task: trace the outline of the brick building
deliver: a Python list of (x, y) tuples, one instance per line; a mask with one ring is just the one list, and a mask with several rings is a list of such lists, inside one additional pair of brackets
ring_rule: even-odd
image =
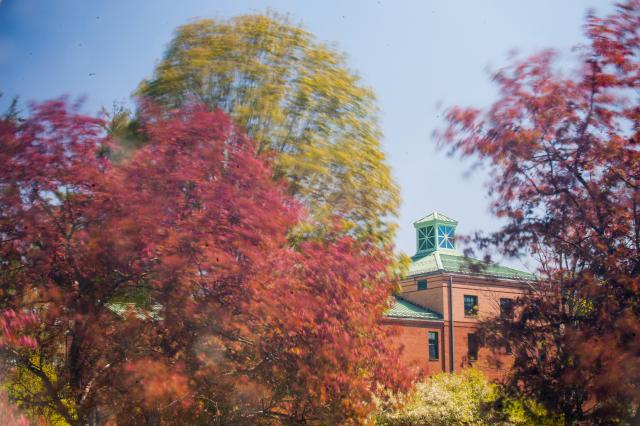
[(478, 320), (487, 316), (511, 313), (512, 302), (534, 278), (531, 274), (495, 264), (490, 264), (464, 256), (457, 251), (454, 234), (458, 222), (439, 213), (435, 212), (415, 222), (417, 250), (414, 256), (407, 275), (401, 282), (401, 288), (391, 308), (385, 315), (384, 322), (398, 329), (398, 338), (404, 346), (404, 361), (421, 369), (428, 374), (444, 371), (453, 372), (472, 365), (482, 371), (490, 378), (498, 378), (511, 360), (507, 349), (496, 357), (503, 363), (502, 368), (496, 368), (495, 355), (480, 347), (476, 332)]

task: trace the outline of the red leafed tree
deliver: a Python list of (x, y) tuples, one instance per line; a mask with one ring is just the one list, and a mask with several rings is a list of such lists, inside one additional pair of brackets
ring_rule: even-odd
[(370, 410), (372, 397), (380, 385), (396, 387), (406, 384), (395, 350), (378, 321), (391, 290), (388, 268), (392, 259), (375, 245), (339, 237), (293, 245), (287, 238), (304, 211), (273, 178), (266, 158), (256, 157), (253, 143), (235, 128), (226, 115), (194, 106), (160, 114), (146, 107), (142, 117), (147, 143), (128, 158), (117, 155), (101, 121), (69, 111), (64, 101), (37, 105), (25, 121), (5, 120), (0, 124), (0, 284), (2, 309), (37, 317), (37, 324), (21, 331), (22, 340), (7, 340), (1, 358), (11, 369), (8, 379), (11, 397), (31, 412), (75, 424), (117, 422), (213, 423), (338, 422), (364, 418)]
[(585, 419), (608, 423), (619, 421), (637, 409), (640, 403), (640, 236), (640, 1), (631, 0), (617, 6), (617, 13), (604, 18), (589, 14), (585, 28), (589, 42), (581, 48), (581, 67), (574, 73), (560, 74), (554, 66), (554, 53), (549, 51), (518, 62), (496, 73), (493, 78), (500, 88), (500, 98), (487, 110), (454, 107), (448, 110), (448, 127), (438, 135), (443, 143), (464, 156), (473, 156), (491, 168), (490, 192), (494, 196), (493, 211), (507, 223), (500, 231), (481, 241), (485, 244), (497, 244), (505, 253), (516, 254), (528, 251), (541, 260), (540, 284), (518, 303), (519, 315), (486, 324), (487, 343), (497, 347), (505, 345), (508, 338), (515, 355), (515, 364), (510, 376), (511, 388), (537, 398), (553, 411), (563, 414), (566, 422)]
[[(31, 313), (17, 313), (10, 309), (5, 309), (0, 317), (0, 348), (4, 348), (8, 346), (15, 348), (34, 348), (36, 342), (25, 334), (31, 326), (37, 325), (37, 318)], [(4, 425), (13, 426), (29, 426), (29, 421), (25, 417), (21, 415), (15, 406), (7, 401), (7, 396), (4, 391), (0, 391), (0, 423)], [(0, 380), (4, 377), (0, 375)]]

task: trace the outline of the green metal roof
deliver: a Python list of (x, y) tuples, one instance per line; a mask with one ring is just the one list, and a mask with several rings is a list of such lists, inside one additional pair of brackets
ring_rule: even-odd
[(415, 222), (414, 221), (414, 226), (424, 223), (431, 222), (436, 222), (444, 224), (448, 224), (457, 225), (458, 223), (457, 221), (441, 213), (433, 211), (434, 212), (422, 218)]
[(107, 309), (108, 309), (120, 317), (125, 317), (132, 312), (139, 320), (157, 320), (161, 319), (160, 313), (162, 306), (158, 304), (154, 304), (145, 309), (138, 306), (134, 303), (112, 302), (105, 305)]
[(412, 257), (413, 263), (409, 266), (408, 277), (424, 274), (439, 272), (447, 272), (486, 276), (495, 278), (521, 280), (535, 280), (535, 276), (530, 273), (507, 267), (492, 263), (487, 263), (483, 261), (467, 257), (457, 254), (441, 253), (437, 251), (430, 254), (422, 256), (418, 255)]
[[(493, 263), (489, 263), (461, 255), (456, 249), (455, 244), (450, 242), (457, 226), (457, 221), (441, 213), (434, 212), (415, 222), (418, 252), (412, 257), (412, 263), (409, 268), (408, 277), (438, 272), (446, 272), (485, 276), (502, 279), (527, 280), (535, 280), (535, 275)], [(430, 228), (426, 224), (437, 226), (437, 235), (434, 227), (431, 231), (432, 236), (426, 235)], [(454, 228), (453, 232), (446, 230), (447, 225)], [(428, 243), (427, 238), (431, 238), (431, 248)]]
[(397, 296), (395, 296), (391, 308), (384, 313), (385, 317), (392, 318), (403, 319), (426, 320), (442, 320), (443, 316), (435, 311), (419, 306)]

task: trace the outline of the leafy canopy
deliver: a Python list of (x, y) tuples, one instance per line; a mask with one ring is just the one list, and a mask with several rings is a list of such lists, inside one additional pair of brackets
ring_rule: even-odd
[(380, 145), (381, 134), (377, 122), (374, 96), (347, 67), (343, 56), (330, 47), (316, 42), (310, 34), (278, 16), (248, 15), (225, 21), (201, 20), (180, 27), (151, 79), (142, 82), (137, 93), (169, 109), (196, 101), (229, 113), (237, 124), (257, 143), (257, 151), (275, 153), (275, 175), (286, 177), (294, 194), (310, 208), (316, 221), (325, 225), (337, 216), (356, 236), (374, 235), (383, 241), (389, 241), (393, 231), (390, 221), (397, 212), (399, 195)]
[(0, 291), (2, 337), (0, 353), (11, 397), (35, 419), (40, 415), (67, 424), (86, 424), (96, 418), (124, 424), (146, 423), (150, 417), (165, 424), (244, 424), (318, 421), (332, 424), (363, 419), (373, 407), (373, 396), (380, 385), (398, 388), (406, 383), (396, 350), (379, 321), (391, 290), (389, 255), (372, 242), (348, 237), (338, 229), (324, 240), (291, 246), (287, 237), (304, 212), (282, 183), (275, 181), (264, 157), (255, 155), (255, 145), (222, 113), (196, 104), (166, 113), (140, 107), (148, 143), (114, 163), (109, 152), (117, 149), (100, 120), (72, 112), (61, 100), (35, 106), (30, 116), (20, 123), (8, 119), (0, 121)]
[(585, 25), (589, 43), (581, 48), (580, 67), (573, 73), (560, 74), (554, 66), (555, 53), (548, 51), (516, 62), (495, 74), (494, 79), (500, 89), (500, 98), (488, 110), (454, 107), (447, 112), (448, 126), (440, 135), (441, 142), (465, 156), (471, 156), (488, 165), (493, 173), (489, 191), (494, 196), (493, 211), (508, 222), (502, 229), (481, 243), (496, 244), (508, 254), (518, 254), (528, 250), (540, 260), (540, 284), (516, 304), (519, 314), (512, 320), (505, 317), (487, 325), (487, 341), (495, 347), (502, 347), (509, 340), (516, 356), (510, 382), (513, 390), (521, 390), (544, 403), (552, 411), (562, 414), (568, 423), (587, 419), (597, 423), (617, 423), (635, 411), (637, 422), (640, 418), (640, 268), (640, 97), (640, 1), (631, 0), (618, 5), (615, 14), (602, 18), (590, 14)]

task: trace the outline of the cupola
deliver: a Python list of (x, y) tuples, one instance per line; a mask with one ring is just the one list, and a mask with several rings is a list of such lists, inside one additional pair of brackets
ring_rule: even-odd
[(457, 254), (455, 243), (455, 230), (458, 222), (438, 212), (434, 212), (415, 222), (417, 250), (412, 260), (416, 260), (435, 252)]

